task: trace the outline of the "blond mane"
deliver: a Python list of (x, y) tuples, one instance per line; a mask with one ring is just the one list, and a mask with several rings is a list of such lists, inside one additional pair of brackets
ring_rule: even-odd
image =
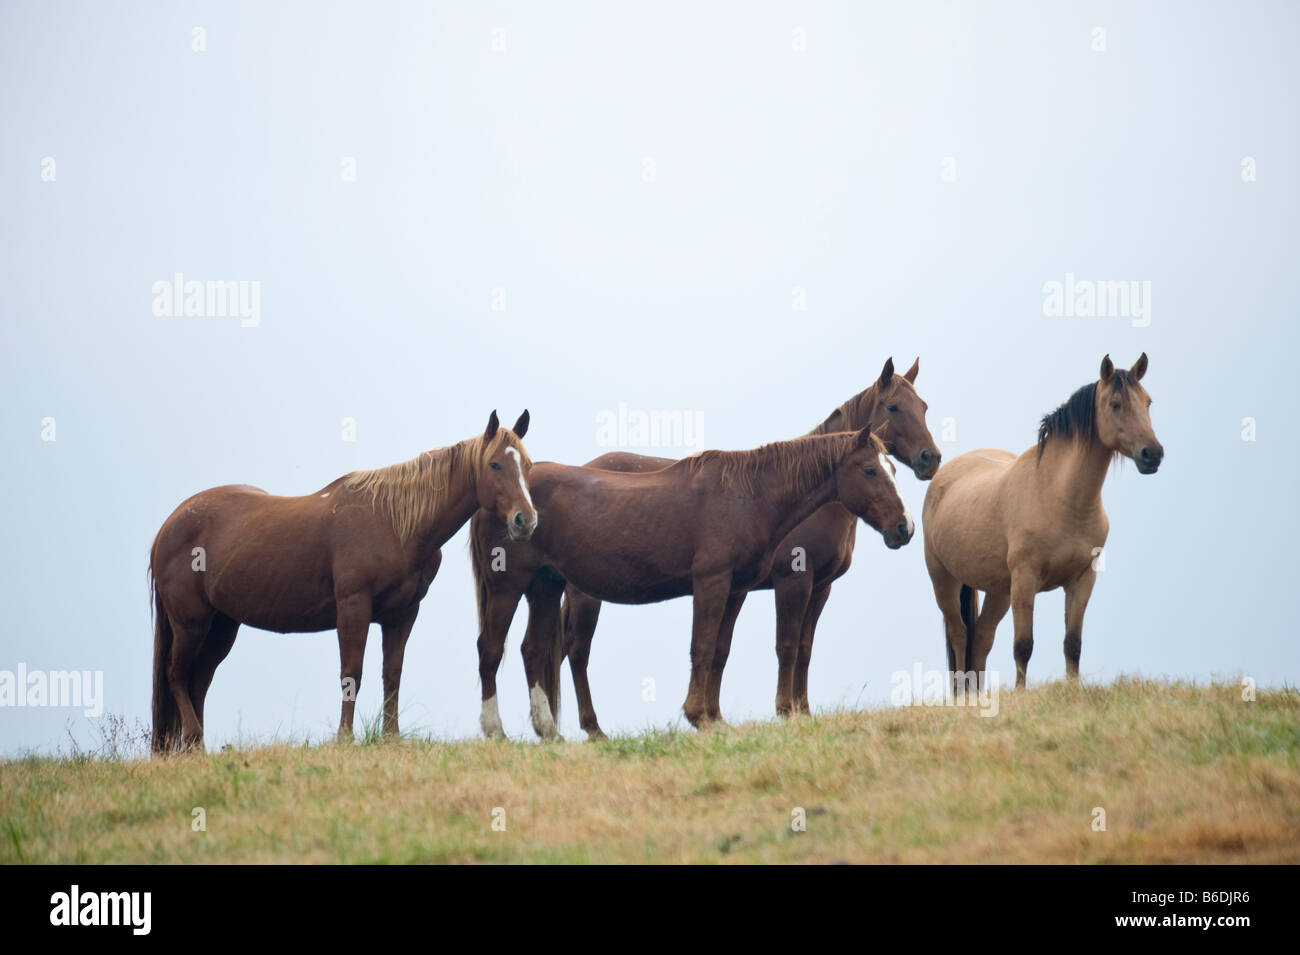
[(490, 443), (480, 435), (450, 446), (426, 451), (412, 459), (388, 466), (351, 472), (343, 480), (344, 488), (371, 495), (373, 505), (387, 513), (400, 540), (405, 543), (423, 526), (427, 525), (449, 502), (456, 487), (455, 482), (474, 482), (488, 459), (504, 444), (517, 449), (525, 467), (532, 464), (520, 440), (509, 429), (501, 427)]

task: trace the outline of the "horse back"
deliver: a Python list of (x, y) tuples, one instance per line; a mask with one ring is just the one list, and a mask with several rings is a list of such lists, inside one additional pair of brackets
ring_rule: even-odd
[(694, 476), (674, 468), (633, 473), (539, 462), (530, 473), (530, 492), (541, 517), (532, 541), (537, 563), (551, 565), (567, 580), (591, 595), (621, 603), (653, 602), (690, 592), (690, 579), (698, 536), (702, 533), (699, 500), (693, 487)]
[(999, 449), (979, 449), (958, 456), (944, 463), (928, 485), (922, 517), (927, 522), (941, 510), (964, 510), (980, 501), (988, 503), (1000, 495), (1018, 458), (1015, 454)]
[(638, 473), (658, 471), (675, 464), (675, 459), (642, 455), (630, 452), (609, 452), (587, 462), (586, 467), (612, 471)]
[(299, 497), (278, 497), (246, 485), (226, 485), (201, 492), (183, 502), (165, 522), (154, 542), (151, 565), (159, 592), (170, 614), (199, 621), (214, 610), (256, 627), (281, 632), (306, 632), (328, 629), (335, 625), (334, 587), (338, 531), (330, 491)]

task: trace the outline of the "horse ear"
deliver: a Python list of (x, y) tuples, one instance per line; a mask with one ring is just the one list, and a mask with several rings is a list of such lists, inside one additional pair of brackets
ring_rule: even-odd
[(916, 378), (919, 371), (919, 356), (918, 356), (909, 370), (903, 376), (905, 379), (914, 384)]
[(525, 409), (516, 422), (512, 430), (516, 436), (521, 439), (525, 436), (530, 422), (530, 416), (529, 411)]
[(1108, 382), (1114, 372), (1114, 366), (1108, 354), (1102, 360), (1100, 371), (1100, 381), (1103, 383)]
[(1131, 368), (1130, 373), (1133, 378), (1140, 381), (1147, 371), (1148, 363), (1147, 355), (1144, 351), (1139, 358)]
[(894, 374), (894, 364), (893, 366), (892, 356), (885, 362), (878, 382), (881, 387), (888, 386)]
[(484, 439), (488, 441), (492, 440), (499, 429), (499, 421), (496, 409), (491, 412), (484, 435)]
[(856, 436), (855, 447), (858, 448), (869, 446), (873, 443), (873, 436), (870, 427), (867, 426), (858, 431)]

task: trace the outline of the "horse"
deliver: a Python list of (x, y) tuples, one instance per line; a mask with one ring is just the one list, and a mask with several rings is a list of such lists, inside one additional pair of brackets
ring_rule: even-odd
[(745, 592), (769, 575), (777, 544), (819, 508), (834, 500), (878, 530), (891, 549), (908, 543), (915, 528), (894, 482), (894, 469), (881, 440), (865, 429), (807, 437), (740, 452), (704, 451), (655, 472), (629, 473), (539, 462), (531, 473), (530, 490), (545, 521), (529, 542), (509, 542), (499, 517), (482, 510), (471, 521), (471, 553), (478, 595), (482, 728), (487, 737), (503, 736), (496, 700), (496, 677), (508, 629), (520, 597), (526, 595), (531, 609), (522, 651), (528, 680), (533, 728), (543, 739), (557, 736), (559, 672), (564, 656), (559, 607), (566, 580), (598, 599), (635, 604), (693, 595), (690, 688), (682, 710), (697, 729), (721, 720), (716, 693), (729, 648), (721, 638), (722, 621), (732, 618)]
[[(983, 449), (960, 455), (940, 468), (927, 491), (923, 509), (925, 559), (936, 600), (943, 615), (954, 693), (974, 680), (981, 689), (997, 626), (1009, 608), (1013, 611), (1016, 688), (1023, 688), (1033, 645), (1033, 607), (1036, 594), (1063, 587), (1065, 591), (1065, 655), (1067, 679), (1078, 680), (1083, 616), (1096, 579), (1095, 561), (1107, 539), (1109, 524), (1100, 495), (1109, 466), (1121, 456), (1132, 459), (1141, 475), (1155, 474), (1165, 454), (1148, 416), (1151, 399), (1140, 383), (1149, 365), (1145, 352), (1129, 370), (1117, 370), (1108, 355), (1102, 360), (1099, 379), (1078, 389), (1065, 403), (1041, 419), (1036, 446), (1017, 457), (1008, 451)], [(980, 610), (979, 590), (986, 595)]]
[(343, 697), (338, 739), (350, 739), (369, 624), (380, 623), (383, 637), (384, 734), (398, 734), (398, 695), (404, 649), (422, 600), (439, 568), (442, 545), (482, 507), (497, 516), (514, 540), (525, 540), (536, 530), (538, 518), (526, 485), (532, 464), (520, 440), (528, 430), (529, 414), (525, 409), (512, 430), (502, 429), (494, 410), (482, 434), (392, 466), (351, 472), (309, 495), (283, 498), (246, 485), (221, 486), (200, 492), (183, 502), (162, 525), (151, 548), (149, 571), (154, 620), (152, 751), (163, 754), (182, 748), (203, 749), (204, 701), (216, 668), (230, 652), (241, 623), (285, 634), (338, 629)]
[[(829, 596), (832, 583), (848, 571), (852, 560), (857, 521), (840, 503), (832, 502), (819, 509), (778, 544), (774, 553), (793, 558), (774, 561), (770, 574), (752, 589), (775, 591), (778, 671), (775, 709), (779, 717), (808, 712), (807, 677), (817, 623)], [(921, 481), (929, 481), (940, 465), (941, 455), (925, 423), (927, 405), (914, 388), (919, 369), (919, 357), (905, 374), (895, 374), (892, 357), (886, 361), (878, 378), (866, 389), (844, 402), (809, 434), (814, 435), (869, 428), (882, 439), (891, 456), (910, 468)], [(586, 668), (602, 602), (568, 584), (561, 609), (567, 655), (578, 702), (580, 726), (592, 739), (603, 738), (591, 697)], [(588, 462), (585, 466), (618, 471), (653, 471), (671, 465), (675, 460), (613, 451)], [(722, 625), (721, 643), (729, 648), (736, 615), (728, 615)], [(738, 614), (743, 596), (731, 608)]]

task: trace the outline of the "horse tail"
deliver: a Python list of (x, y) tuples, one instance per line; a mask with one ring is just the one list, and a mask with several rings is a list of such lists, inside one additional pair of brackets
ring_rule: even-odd
[(571, 608), (570, 591), (568, 586), (566, 586), (562, 599), (560, 615), (560, 631), (562, 639), (563, 651), (561, 659), (567, 657), (567, 635), (569, 631), (569, 619), (572, 611)]
[(566, 641), (566, 620), (568, 608), (568, 602), (562, 598), (561, 606), (555, 616), (555, 629), (548, 677), (550, 685), (546, 690), (558, 732), (560, 709), (562, 664), (567, 654)]
[(960, 610), (966, 633), (965, 660), (962, 666), (963, 673), (972, 665), (975, 641), (975, 625), (979, 610), (978, 593), (972, 588), (963, 584), (960, 591)]
[(172, 627), (157, 589), (157, 584), (151, 560), (149, 571), (149, 588), (153, 606), (154, 629), (153, 684), (152, 715), (152, 752), (157, 753), (169, 752), (177, 748), (181, 732), (180, 714), (171, 691), (168, 676), (168, 670), (173, 639)]
[(490, 559), (482, 551), (478, 539), (479, 515), (477, 511), (471, 520), (470, 527), (469, 543), (471, 554), (471, 565), (474, 581), (479, 633), (478, 638), (481, 642), (486, 623), (488, 599), (488, 592), (485, 563)]

